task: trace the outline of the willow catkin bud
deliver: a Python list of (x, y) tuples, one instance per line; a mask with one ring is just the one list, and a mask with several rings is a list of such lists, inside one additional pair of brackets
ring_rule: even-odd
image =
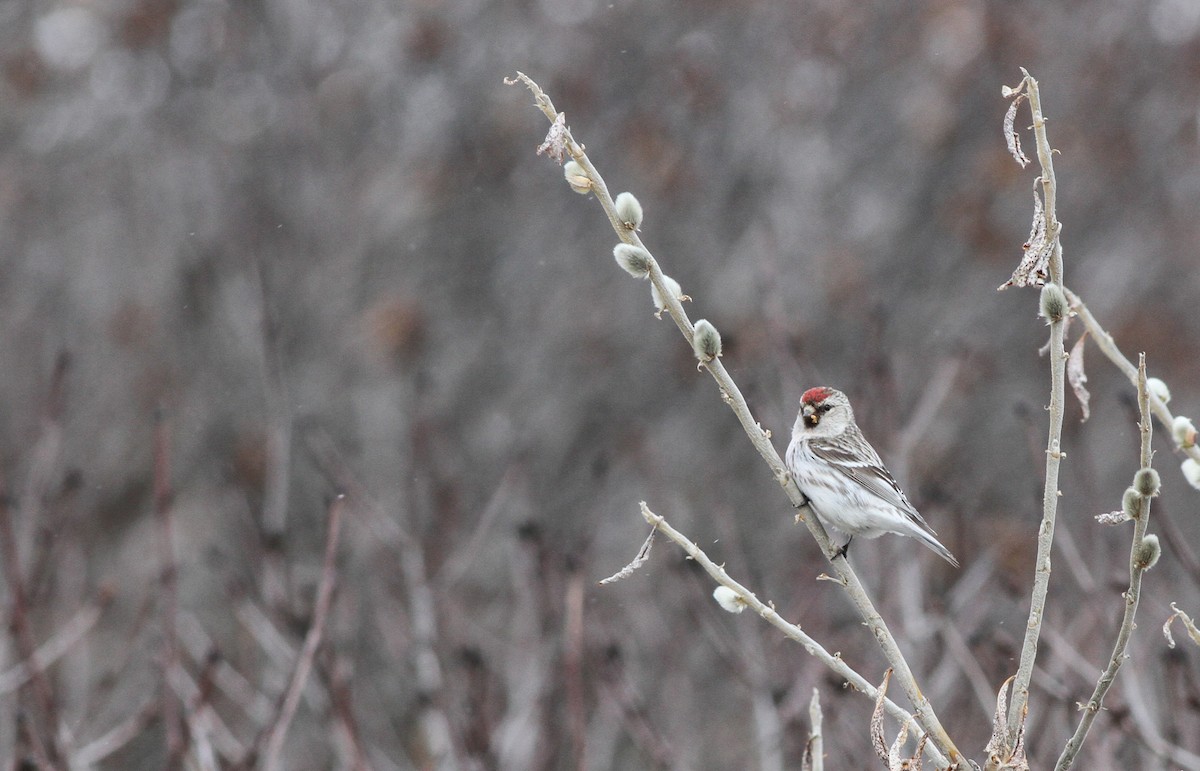
[(1147, 378), (1146, 385), (1148, 393), (1155, 395), (1163, 404), (1169, 403), (1171, 399), (1171, 393), (1166, 383), (1162, 380), (1158, 378)]
[(713, 592), (713, 596), (717, 603), (725, 610), (731, 613), (738, 614), (744, 611), (747, 606), (744, 600), (733, 590), (725, 586), (717, 586)]
[(1193, 488), (1200, 489), (1200, 463), (1191, 458), (1186, 458), (1181, 465), (1181, 472), (1185, 479)]
[[(682, 296), (682, 289), (678, 282), (669, 276), (664, 274), (662, 278), (663, 283), (669, 295), (677, 299)], [(660, 292), (657, 285), (652, 284), (652, 300), (656, 310), (656, 314), (661, 317), (661, 313), (666, 309), (667, 304), (664, 298)]]
[(1172, 435), (1176, 444), (1180, 447), (1185, 449), (1194, 446), (1196, 442), (1197, 431), (1191, 420), (1184, 416), (1180, 415), (1175, 417), (1172, 424)]
[(1140, 507), (1142, 496), (1135, 488), (1131, 487), (1125, 490), (1122, 499), (1122, 506), (1123, 512), (1131, 519), (1136, 519), (1139, 515)]
[(695, 354), (702, 363), (709, 362), (722, 355), (722, 345), (720, 335), (716, 328), (708, 320), (701, 319), (696, 322), (694, 326), (692, 343)]
[(1161, 484), (1160, 476), (1155, 469), (1147, 467), (1141, 469), (1135, 474), (1133, 486), (1141, 495), (1148, 498), (1156, 496), (1158, 494)]
[(643, 219), (643, 207), (633, 193), (623, 192), (616, 197), (614, 204), (617, 216), (621, 223), (629, 230), (635, 230), (639, 229)]
[(1067, 299), (1061, 287), (1056, 284), (1048, 283), (1041, 289), (1040, 304), (1041, 315), (1050, 323), (1061, 321), (1066, 315), (1068, 306)]
[(592, 191), (592, 183), (586, 172), (578, 162), (572, 160), (565, 163), (563, 167), (564, 177), (573, 191), (577, 193), (586, 195)]
[(651, 260), (650, 254), (644, 248), (624, 243), (619, 243), (614, 247), (613, 254), (618, 264), (631, 275), (638, 278), (647, 278), (650, 272)]
[(1145, 571), (1151, 569), (1157, 562), (1161, 555), (1161, 546), (1158, 536), (1154, 534), (1147, 534), (1143, 538), (1138, 546), (1134, 556), (1134, 565), (1138, 570)]

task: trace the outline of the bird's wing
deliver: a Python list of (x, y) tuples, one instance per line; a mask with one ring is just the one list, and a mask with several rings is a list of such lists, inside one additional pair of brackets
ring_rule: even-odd
[(843, 445), (824, 442), (810, 441), (809, 446), (814, 455), (845, 475), (871, 494), (896, 507), (906, 514), (923, 529), (932, 534), (936, 534), (908, 500), (897, 481), (884, 465), (878, 454), (864, 439), (861, 446), (866, 448), (865, 457), (858, 455)]

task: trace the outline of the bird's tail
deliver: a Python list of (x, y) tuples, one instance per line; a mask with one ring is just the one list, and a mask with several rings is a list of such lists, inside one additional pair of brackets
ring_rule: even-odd
[(948, 549), (944, 546), (931, 534), (919, 529), (915, 536), (925, 545), (955, 567), (959, 567), (958, 561)]

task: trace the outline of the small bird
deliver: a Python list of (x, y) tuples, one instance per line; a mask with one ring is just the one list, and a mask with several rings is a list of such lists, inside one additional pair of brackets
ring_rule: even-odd
[(916, 538), (957, 568), (958, 561), (936, 538), (936, 533), (910, 503), (894, 478), (856, 424), (849, 400), (842, 392), (826, 387), (808, 389), (801, 397), (800, 408), (786, 455), (788, 468), (799, 488), (808, 498), (815, 513), (838, 541), (845, 536), (840, 552), (844, 556), (853, 536), (872, 538), (888, 533)]

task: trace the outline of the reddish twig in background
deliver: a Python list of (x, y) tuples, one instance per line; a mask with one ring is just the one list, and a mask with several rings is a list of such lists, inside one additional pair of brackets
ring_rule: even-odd
[[(14, 531), (19, 553), (29, 555), (31, 546), (36, 540), (35, 533), (46, 524), (42, 521), (42, 509), (62, 455), (63, 435), (62, 417), (65, 410), (65, 387), (71, 361), (69, 354), (64, 351), (59, 353), (52, 373), (45, 404), (42, 411), (38, 436), (29, 454), (30, 463), (20, 495), (18, 508), (23, 520)], [(30, 560), (30, 569), (36, 568), (36, 560)]]
[[(103, 587), (94, 602), (86, 604), (77, 611), (74, 616), (36, 650), (37, 661), (44, 667), (48, 666), (60, 658), (90, 632), (112, 600), (112, 591)], [(10, 692), (20, 687), (30, 680), (32, 676), (31, 669), (26, 661), (21, 661), (0, 675), (0, 695)]]
[(62, 760), (55, 739), (57, 721), (57, 711), (52, 687), (39, 658), (35, 639), (28, 616), (29, 609), (26, 588), (24, 583), (6, 488), (0, 478), (0, 554), (3, 558), (5, 579), (8, 584), (11, 597), (9, 627), (19, 653), (28, 671), (39, 713), (35, 722), (33, 710), (26, 713), (31, 722), (28, 726), (28, 735), (39, 766), (46, 768), (57, 768)]
[(177, 566), (175, 557), (172, 512), (173, 495), (170, 460), (170, 426), (161, 408), (154, 417), (153, 454), (153, 494), (159, 555), (161, 596), (160, 607), (162, 624), (161, 685), (162, 712), (167, 744), (167, 768), (178, 768), (181, 764), (187, 744), (180, 723), (180, 707), (169, 682), (169, 674), (178, 663), (178, 652), (176, 620), (178, 603), (177, 596)]
[(280, 768), (280, 757), (284, 740), (313, 665), (314, 658), (321, 643), (332, 601), (336, 580), (336, 561), (341, 521), (345, 506), (345, 496), (339, 493), (330, 506), (326, 547), (320, 581), (318, 586), (312, 621), (297, 659), (277, 717), (266, 736), (264, 757), (262, 767), (268, 771)]
[(568, 568), (565, 596), (564, 623), (564, 674), (572, 751), (575, 769), (585, 769), (586, 709), (582, 665), (584, 642), (584, 575), (579, 566), (572, 564)]
[(142, 734), (147, 728), (160, 714), (161, 702), (155, 699), (150, 699), (142, 707), (120, 723), (94, 740), (82, 746), (72, 755), (71, 762), (72, 767), (88, 768), (102, 761)]
[(351, 665), (344, 658), (327, 655), (322, 657), (326, 661), (319, 671), (331, 696), (333, 714), (335, 718), (334, 727), (342, 745), (349, 756), (347, 764), (354, 771), (369, 771), (371, 767), (365, 752), (358, 723), (354, 713), (351, 689)]
[(288, 574), (283, 552), (283, 539), (286, 532), (292, 446), (293, 422), (279, 342), (279, 326), (271, 308), (268, 276), (264, 259), (256, 260), (262, 350), (261, 373), (264, 396), (266, 401), (268, 423), (265, 430), (265, 467), (260, 526), (264, 544), (264, 559), (262, 579), (262, 592), (268, 607), (277, 612), (287, 610), (288, 592)]

